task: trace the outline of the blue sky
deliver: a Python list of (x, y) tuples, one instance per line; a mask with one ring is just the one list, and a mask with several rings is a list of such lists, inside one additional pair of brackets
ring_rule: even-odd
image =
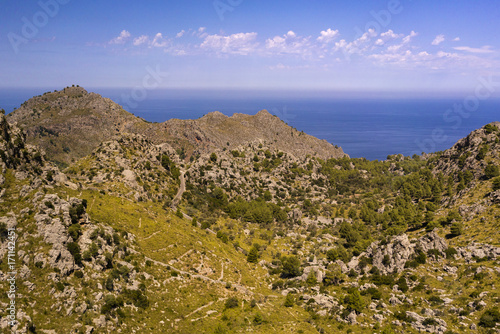
[[(349, 92), (410, 92), (415, 95), (453, 94), (473, 91), (481, 78), (489, 78), (490, 82), (500, 82), (500, 6), (499, 1), (436, 1), (424, 0), (344, 1), (218, 0), (102, 1), (52, 0), (30, 1), (0, 0), (0, 87), (45, 87), (53, 89), (78, 84), (87, 88), (98, 87), (196, 88), (207, 89), (298, 90)], [(499, 83), (494, 91), (500, 91)]]

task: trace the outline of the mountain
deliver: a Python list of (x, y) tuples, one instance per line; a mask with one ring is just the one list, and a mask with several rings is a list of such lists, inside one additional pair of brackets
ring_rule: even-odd
[(141, 126), (145, 122), (128, 113), (112, 101), (94, 93), (89, 93), (81, 87), (67, 87), (60, 91), (49, 92), (32, 98), (22, 104), (20, 108), (7, 115), (9, 122), (16, 123), (25, 130), (28, 142), (39, 146), (45, 150), (50, 159), (67, 165), (75, 159), (88, 155), (99, 143), (110, 138), (114, 135), (124, 132), (133, 132), (135, 128)]
[[(104, 125), (94, 124), (106, 139), (86, 147), (89, 153), (71, 162), (62, 172), (42, 147), (30, 144), (36, 140), (48, 144), (59, 137), (54, 134), (30, 137), (29, 131), (40, 126), (49, 129), (53, 115), (39, 117), (40, 125), (31, 117), (21, 118), (27, 109), (25, 105), (12, 116), (0, 116), (0, 278), (8, 283), (0, 285), (1, 307), (10, 311), (0, 318), (0, 326), (5, 333), (338, 333), (492, 333), (500, 331), (499, 295), (500, 245), (498, 234), (500, 211), (500, 123), (493, 123), (475, 131), (448, 150), (411, 158), (396, 154), (381, 162), (349, 158), (327, 145), (287, 127), (280, 120), (263, 111), (254, 116), (211, 113), (195, 121), (170, 120), (153, 126), (109, 104), (109, 108), (95, 108), (95, 119), (102, 109), (117, 115), (116, 120), (101, 118), (107, 124), (119, 124), (121, 117), (127, 118), (122, 132), (104, 131)], [(86, 120), (73, 116), (51, 129), (72, 140), (68, 124)], [(74, 99), (104, 100), (75, 88), (82, 96)], [(295, 138), (294, 150), (279, 145)], [(68, 90), (56, 99), (67, 100)], [(8, 322), (14, 307), (15, 323)], [(317, 155), (307, 149), (308, 145), (315, 147)]]
[(21, 107), (8, 115), (9, 122), (17, 124), (26, 131), (28, 143), (37, 145), (44, 149), (50, 159), (64, 166), (87, 155), (102, 142), (122, 133), (131, 133), (140, 134), (157, 144), (168, 143), (185, 154), (187, 158), (194, 154), (205, 153), (217, 148), (229, 148), (257, 141), (262, 143), (266, 142), (278, 149), (299, 156), (314, 155), (324, 159), (344, 156), (342, 149), (292, 128), (266, 111), (261, 111), (254, 116), (239, 114), (228, 117), (218, 112), (212, 112), (197, 120), (169, 120), (163, 123), (150, 123), (129, 113), (116, 103), (95, 93), (89, 93), (81, 87), (67, 87), (60, 91), (49, 92), (26, 101)]
[(231, 149), (241, 145), (252, 143), (260, 143), (268, 145), (275, 149), (301, 157), (308, 155), (315, 156), (325, 159), (342, 157), (346, 155), (341, 148), (335, 147), (326, 141), (318, 139), (297, 130), (287, 125), (277, 117), (264, 110), (260, 110), (256, 115), (235, 114), (230, 117), (226, 116), (219, 112), (212, 112), (196, 120), (169, 120), (163, 124), (165, 130), (175, 138), (186, 138), (197, 152), (206, 152), (216, 148), (227, 148)]

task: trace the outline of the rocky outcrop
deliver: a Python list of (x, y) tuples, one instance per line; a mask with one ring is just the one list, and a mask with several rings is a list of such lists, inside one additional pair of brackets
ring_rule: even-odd
[(493, 122), (482, 128), (474, 131), (466, 137), (461, 139), (449, 149), (441, 153), (437, 162), (435, 170), (436, 173), (441, 172), (446, 175), (450, 175), (457, 179), (458, 172), (470, 171), (474, 176), (475, 180), (484, 177), (484, 171), (487, 164), (487, 156), (496, 157), (496, 152), (500, 149), (500, 145), (497, 141), (500, 128), (500, 122)]
[(373, 243), (367, 249), (366, 253), (359, 256), (365, 256), (372, 257), (373, 261), (373, 266), (377, 267), (380, 271), (382, 273), (400, 272), (404, 270), (406, 262), (410, 261), (414, 256), (417, 250), (422, 252), (426, 252), (430, 250), (436, 250), (443, 254), (448, 247), (447, 242), (433, 231), (418, 239), (417, 239), (415, 243), (410, 242), (406, 234), (394, 237), (385, 245), (381, 245), (377, 242)]
[(417, 244), (419, 249), (424, 252), (426, 253), (430, 250), (436, 250), (440, 252), (440, 253), (444, 255), (445, 250), (449, 247), (445, 240), (438, 235), (434, 230), (418, 239)]
[(410, 322), (412, 327), (420, 332), (437, 333), (444, 333), (447, 329), (447, 325), (445, 321), (441, 319), (432, 317), (426, 318), (414, 312), (406, 311), (406, 316), (414, 321)]
[[(44, 264), (48, 263), (52, 268), (58, 268), (64, 276), (72, 272), (76, 266), (74, 257), (68, 249), (68, 243), (74, 241), (68, 232), (68, 228), (72, 223), (72, 218), (70, 212), (70, 208), (80, 206), (83, 208), (82, 200), (76, 198), (72, 198), (68, 201), (62, 200), (56, 195), (45, 195), (38, 205), (39, 210), (34, 218), (38, 229), (38, 233), (44, 242), (52, 245), (47, 258), (42, 254), (35, 254), (36, 259)], [(83, 223), (88, 222), (88, 216), (84, 212), (80, 214), (79, 221)]]
[(472, 244), (465, 247), (459, 247), (455, 250), (457, 250), (457, 257), (463, 257), (466, 261), (470, 262), (471, 261), (475, 261), (475, 259), (495, 259), (500, 257), (500, 247), (492, 246), (492, 245), (476, 243), (472, 243)]
[(377, 267), (382, 273), (386, 273), (395, 271), (402, 271), (406, 262), (410, 259), (414, 252), (413, 250), (413, 246), (410, 242), (407, 235), (403, 233), (403, 235), (395, 237), (386, 245), (381, 247), (375, 243), (368, 247), (366, 252), (367, 256), (371, 256), (373, 259), (373, 266)]

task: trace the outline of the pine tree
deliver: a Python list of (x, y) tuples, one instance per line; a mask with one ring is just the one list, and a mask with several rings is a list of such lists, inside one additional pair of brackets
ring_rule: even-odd
[(308, 275), (307, 279), (306, 280), (306, 284), (310, 286), (313, 286), (317, 284), (318, 283), (317, 280), (315, 271), (311, 270)]
[(259, 254), (258, 250), (254, 245), (250, 250), (247, 256), (247, 261), (251, 263), (256, 263), (258, 262)]
[(294, 299), (291, 293), (288, 293), (285, 300), (284, 305), (286, 307), (293, 307), (294, 303)]

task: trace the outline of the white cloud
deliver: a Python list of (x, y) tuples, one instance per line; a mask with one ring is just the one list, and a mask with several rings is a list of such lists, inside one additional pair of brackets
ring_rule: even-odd
[(452, 40), (455, 42), (456, 42), (460, 41), (460, 37), (457, 37)]
[(180, 38), (181, 37), (185, 34), (185, 30), (181, 30), (180, 32), (176, 34), (176, 38)]
[(206, 27), (199, 27), (198, 30), (193, 32), (193, 35), (196, 35), (201, 38), (206, 38), (208, 35), (208, 33), (206, 33)]
[(458, 47), (454, 47), (453, 49), (460, 51), (463, 51), (471, 53), (482, 54), (487, 53), (491, 53), (495, 52), (491, 49), (491, 46), (484, 46), (480, 48), (474, 48), (466, 46), (462, 46)]
[(403, 43), (408, 44), (411, 40), (414, 37), (418, 35), (418, 33), (416, 33), (416, 32), (412, 30), (409, 35), (405, 36), (403, 39)]
[(403, 45), (401, 44), (397, 45), (393, 45), (388, 47), (387, 50), (388, 51), (392, 53), (394, 53), (398, 51), (402, 48)]
[(152, 42), (151, 41), (151, 46), (156, 47), (163, 47), (167, 46), (168, 42), (168, 41), (164, 39), (161, 33), (157, 33), (154, 38)]
[(334, 51), (338, 51), (338, 50), (346, 48), (348, 44), (346, 41), (347, 40), (341, 39), (340, 41), (335, 43), (335, 47), (333, 49)]
[(404, 36), (403, 34), (397, 34), (392, 31), (394, 30), (387, 30), (389, 31), (380, 34), (380, 38), (376, 40), (375, 45), (379, 46), (383, 45), (387, 42), (391, 40), (394, 40), (400, 38)]
[[(370, 49), (372, 45), (370, 41), (378, 35), (374, 29), (370, 29), (362, 35), (357, 39), (349, 43), (347, 43), (344, 39), (336, 43), (333, 49), (334, 52), (341, 50), (347, 53), (351, 54), (356, 53), (360, 54)], [(376, 44), (378, 40), (374, 43)]]
[(152, 41), (149, 36), (145, 35), (141, 35), (141, 36), (134, 39), (133, 41), (133, 45), (136, 46), (146, 45), (149, 47), (166, 47), (169, 43), (168, 39), (164, 38), (162, 34), (158, 33), (153, 37)]
[(233, 34), (228, 36), (216, 35), (218, 34), (206, 36), (203, 42), (200, 46), (200, 48), (213, 51), (217, 53), (233, 54), (246, 55), (253, 52), (256, 48), (258, 44), (256, 41), (257, 33), (252, 32), (250, 33), (241, 33)]
[(148, 43), (149, 39), (150, 38), (146, 35), (141, 35), (141, 36), (134, 39), (133, 41), (133, 45), (135, 46), (139, 46), (143, 44)]
[(329, 28), (325, 31), (321, 31), (320, 34), (320, 36), (316, 39), (320, 42), (324, 43), (328, 43), (332, 41), (338, 37), (339, 35), (339, 31), (337, 30), (333, 30)]
[(388, 40), (391, 39), (395, 39), (399, 38), (403, 36), (403, 34), (396, 34), (392, 31), (394, 30), (388, 30), (387, 32), (381, 33), (380, 37), (381, 36), (384, 39)]
[(444, 35), (442, 34), (438, 35), (437, 35), (434, 40), (433, 40), (431, 44), (434, 45), (438, 45), (444, 41), (445, 39)]
[(118, 37), (115, 38), (110, 41), (109, 44), (123, 44), (126, 42), (127, 42), (131, 35), (127, 30), (123, 30)]
[(267, 39), (265, 44), (267, 50), (275, 53), (282, 54), (296, 54), (307, 55), (311, 53), (311, 45), (308, 37), (303, 37), (297, 36), (293, 31), (289, 31), (282, 36), (276, 36), (272, 38)]

